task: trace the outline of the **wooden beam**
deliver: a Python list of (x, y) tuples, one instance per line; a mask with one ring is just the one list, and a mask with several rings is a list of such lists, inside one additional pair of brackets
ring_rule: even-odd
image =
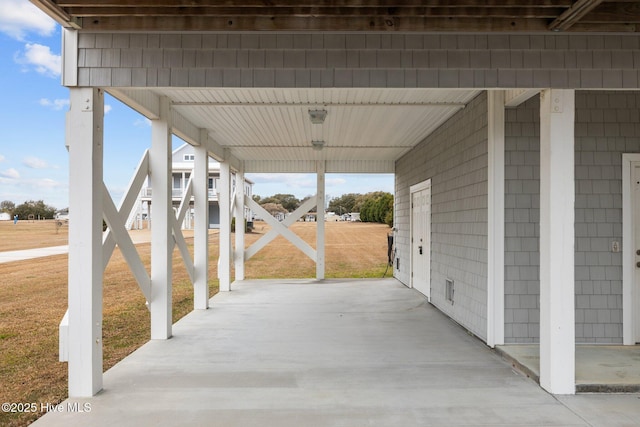
[[(289, 227), (304, 215), (309, 212), (312, 208), (316, 206), (316, 200), (314, 195), (304, 202), (293, 212), (288, 215), (282, 223), (283, 226), (287, 228)], [(278, 229), (271, 229), (248, 248), (245, 251), (244, 258), (247, 260), (254, 256), (258, 252), (279, 235)], [(250, 198), (246, 195), (244, 195), (245, 204), (249, 205), (249, 203), (246, 199)]]
[(416, 17), (327, 17), (241, 17), (227, 18), (203, 16), (153, 17), (99, 17), (85, 20), (84, 29), (88, 31), (147, 31), (309, 31), (364, 31), (449, 32), (505, 32), (522, 31), (534, 32), (547, 31), (547, 19), (539, 18), (488, 18), (484, 19), (470, 18), (453, 18), (446, 17), (438, 18)]
[(247, 17), (260, 17), (283, 16), (312, 18), (319, 17), (374, 17), (378, 16), (411, 17), (474, 18), (479, 19), (488, 17), (499, 18), (555, 18), (567, 9), (563, 7), (490, 7), (478, 6), (456, 7), (434, 7), (430, 6), (416, 7), (412, 6), (408, 7), (318, 7), (312, 6), (278, 7), (202, 7), (180, 8), (166, 7), (72, 7), (67, 9), (68, 14), (79, 17), (115, 17), (136, 16), (140, 17), (151, 16), (208, 16), (234, 18), (242, 16)]
[(159, 118), (160, 110), (160, 97), (149, 90), (135, 90), (110, 88), (106, 91), (112, 96), (149, 119), (154, 120)]
[(95, 88), (70, 88), (70, 107), (66, 132), (69, 149), (69, 205), (70, 219), (69, 223), (68, 292), (69, 315), (68, 338), (69, 366), (68, 364), (69, 397), (91, 397), (102, 389), (103, 358), (102, 349), (103, 274), (102, 263), (102, 225), (103, 215), (102, 196), (103, 186), (104, 96), (102, 90)]
[(150, 302), (151, 296), (151, 280), (131, 238), (125, 227), (125, 222), (129, 212), (119, 212), (115, 206), (108, 192), (107, 186), (103, 182), (103, 211), (104, 219), (107, 224), (119, 247), (121, 252), (131, 271), (146, 300)]
[(421, 0), (333, 0), (329, 2), (321, 0), (173, 0), (91, 0), (30, 0), (63, 26), (94, 31), (356, 31), (449, 32), (520, 32), (577, 31), (599, 32), (637, 31), (636, 24), (640, 22), (640, 5), (634, 0), (461, 0), (434, 0), (427, 3)]
[(245, 190), (245, 179), (243, 170), (238, 170), (235, 175), (235, 197), (232, 203), (235, 207), (234, 211), (235, 225), (235, 248), (234, 252), (235, 280), (245, 280), (245, 261), (244, 257), (245, 245), (245, 206), (244, 202)]
[(311, 247), (311, 246), (292, 231), (288, 229), (285, 225), (277, 220), (268, 212), (265, 209), (252, 199), (247, 196), (245, 198), (245, 204), (248, 206), (255, 212), (277, 232), (291, 242), (296, 247), (316, 263), (316, 256), (317, 258), (316, 250)]
[(218, 195), (219, 213), (220, 226), (219, 229), (219, 252), (218, 267), (219, 291), (223, 292), (227, 292), (231, 290), (231, 268), (230, 264), (231, 250), (231, 232), (230, 228), (231, 224), (230, 212), (231, 178), (231, 170), (229, 162), (227, 160), (220, 162), (219, 179), (216, 190)]
[(489, 90), (487, 94), (488, 125), (487, 130), (488, 164), (488, 207), (487, 211), (488, 215), (487, 285), (487, 344), (491, 347), (504, 344), (505, 329), (504, 324), (505, 301), (504, 282), (505, 258), (504, 246), (505, 236), (505, 112), (505, 91), (499, 90)]
[(172, 232), (174, 247), (177, 246), (185, 265), (185, 269), (186, 269), (190, 279), (193, 285), (194, 279), (194, 265), (183, 234), (182, 235), (180, 223), (173, 215), (170, 219), (172, 228)]
[(402, 102), (402, 101), (390, 103), (378, 102), (356, 102), (352, 101), (340, 102), (290, 103), (292, 102), (266, 102), (256, 101), (248, 102), (207, 101), (201, 102), (177, 101), (172, 103), (172, 107), (180, 109), (183, 107), (254, 107), (281, 108), (296, 107), (319, 108), (323, 107), (344, 108), (356, 106), (359, 107), (380, 107), (384, 108), (397, 107), (422, 107), (465, 108), (467, 104), (460, 102)]
[(170, 103), (168, 98), (161, 98), (160, 103), (160, 119), (152, 121), (151, 132), (150, 167), (150, 180), (152, 191), (151, 213), (152, 217), (151, 238), (151, 297), (149, 301), (151, 316), (151, 339), (169, 339), (172, 334), (172, 261), (173, 248), (172, 221), (176, 219), (172, 209), (171, 184), (171, 120)]
[[(75, 7), (121, 7), (125, 8), (144, 7), (168, 7), (181, 8), (204, 7), (295, 7), (299, 6), (312, 7), (326, 7), (328, 2), (321, 0), (271, 0), (266, 4), (265, 0), (161, 0), (157, 1), (151, 0), (109, 0), (105, 1), (61, 0), (55, 3), (61, 8)], [(495, 7), (526, 7), (530, 6), (541, 7), (569, 7), (573, 4), (573, 0), (539, 0), (534, 2), (525, 0), (516, 1), (512, 0), (430, 0), (429, 7), (472, 7), (476, 6)], [(333, 6), (344, 7), (416, 7), (425, 6), (424, 0), (339, 0), (331, 2)], [(39, 0), (52, 3), (50, 0)]]
[[(209, 166), (209, 157), (205, 146), (202, 145), (194, 147), (195, 159), (193, 173), (192, 171), (195, 216), (194, 221), (194, 279), (193, 283), (194, 287), (194, 309), (207, 309), (209, 306), (209, 238), (209, 211), (208, 188)], [(207, 139), (206, 129), (201, 130), (201, 140)]]
[(504, 106), (509, 107), (516, 107), (520, 105), (539, 93), (541, 91), (538, 89), (513, 89), (505, 91)]
[(568, 29), (583, 17), (597, 7), (604, 0), (578, 0), (577, 2), (557, 18), (548, 26), (549, 30), (556, 31), (564, 31)]
[(596, 9), (585, 15), (580, 21), (582, 23), (640, 23), (640, 2), (636, 1), (631, 2), (627, 2), (603, 3)]
[(81, 20), (71, 16), (68, 12), (51, 0), (30, 0), (32, 3), (61, 25), (66, 28), (81, 29)]
[(326, 165), (324, 161), (317, 161), (317, 169), (316, 173), (317, 181), (316, 203), (317, 209), (316, 223), (317, 227), (316, 234), (316, 280), (323, 280), (325, 277), (325, 213), (325, 196), (326, 184), (325, 173)]

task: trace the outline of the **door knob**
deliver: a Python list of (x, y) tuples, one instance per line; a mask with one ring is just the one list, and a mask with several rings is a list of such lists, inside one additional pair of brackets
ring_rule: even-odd
[[(418, 248), (419, 250), (419, 254), (422, 255), (423, 253), (423, 246), (419, 246)], [(638, 264), (639, 268), (640, 266), (640, 261)]]

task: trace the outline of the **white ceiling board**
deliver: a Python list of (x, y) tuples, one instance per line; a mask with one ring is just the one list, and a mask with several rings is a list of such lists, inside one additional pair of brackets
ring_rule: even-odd
[[(220, 88), (191, 89), (160, 88), (156, 89), (123, 89), (123, 98), (138, 91), (153, 91), (155, 95), (170, 97), (174, 109), (195, 127), (206, 130), (210, 138), (241, 161), (253, 161), (256, 166), (262, 161), (311, 161), (320, 160), (340, 162), (358, 161), (375, 162), (394, 162), (429, 135), (476, 96), (480, 91), (462, 90), (340, 88), (323, 89), (261, 88), (238, 89)], [(312, 124), (308, 116), (311, 109), (324, 109), (328, 112), (324, 124)], [(311, 145), (312, 140), (325, 140), (325, 149), (316, 152)]]

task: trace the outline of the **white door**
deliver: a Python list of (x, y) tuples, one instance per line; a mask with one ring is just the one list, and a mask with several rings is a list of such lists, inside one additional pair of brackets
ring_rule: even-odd
[(412, 224), (411, 237), (411, 282), (413, 287), (422, 293), (430, 300), (430, 291), (431, 285), (430, 281), (431, 253), (430, 239), (431, 235), (431, 192), (430, 179), (424, 183), (418, 186), (412, 187), (411, 196)]
[(632, 193), (631, 198), (633, 209), (633, 235), (634, 245), (633, 249), (634, 253), (635, 268), (632, 294), (633, 302), (633, 307), (632, 311), (634, 315), (633, 318), (635, 342), (640, 344), (640, 162), (632, 162), (631, 166), (632, 170), (631, 177), (632, 181), (630, 186)]

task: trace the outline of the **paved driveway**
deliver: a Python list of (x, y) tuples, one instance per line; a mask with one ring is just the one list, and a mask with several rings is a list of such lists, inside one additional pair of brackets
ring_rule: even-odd
[[(49, 413), (38, 421), (36, 426), (175, 426), (179, 425), (287, 427), (330, 426), (627, 426), (640, 425), (640, 395), (583, 395), (557, 398), (546, 393), (536, 383), (515, 372), (489, 348), (430, 306), (420, 294), (391, 279), (316, 282), (312, 280), (268, 281), (247, 281), (235, 285), (233, 292), (215, 295), (210, 310), (193, 312), (174, 326), (174, 337), (167, 341), (151, 341), (105, 374), (104, 391), (95, 398), (66, 401), (58, 412)], [(91, 412), (72, 412), (87, 407)]]

